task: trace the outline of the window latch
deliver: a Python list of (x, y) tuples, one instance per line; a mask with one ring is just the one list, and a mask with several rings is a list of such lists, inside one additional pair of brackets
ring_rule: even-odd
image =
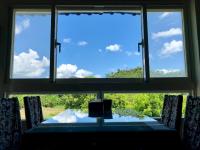
[(61, 43), (57, 42), (56, 43), (56, 47), (59, 46), (59, 54), (61, 51)]
[(142, 41), (138, 43), (138, 52), (140, 52), (140, 46), (143, 46), (143, 39)]

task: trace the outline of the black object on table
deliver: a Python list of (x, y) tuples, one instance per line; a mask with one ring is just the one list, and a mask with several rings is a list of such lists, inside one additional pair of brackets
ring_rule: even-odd
[(112, 119), (112, 100), (108, 99), (104, 99), (103, 101), (104, 111), (104, 119)]
[(89, 113), (89, 117), (103, 117), (104, 113), (104, 109), (103, 102), (99, 100), (100, 101), (96, 100), (94, 101), (89, 102), (88, 107)]
[(108, 99), (103, 99), (103, 101), (99, 100), (97, 100), (89, 102), (88, 107), (89, 113), (89, 117), (102, 117), (106, 119), (112, 119), (112, 100)]

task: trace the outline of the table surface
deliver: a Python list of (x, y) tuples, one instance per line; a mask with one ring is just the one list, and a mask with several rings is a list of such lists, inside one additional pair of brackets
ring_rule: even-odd
[(129, 132), (131, 131), (136, 132), (141, 132), (162, 131), (167, 132), (171, 131), (174, 132), (175, 130), (167, 127), (163, 125), (163, 124), (152, 118), (147, 116), (142, 117), (132, 116), (122, 116), (114, 113), (112, 119), (107, 119), (99, 118), (103, 120), (99, 121), (97, 118), (93, 117), (89, 117), (87, 113), (82, 112), (79, 110), (74, 110), (68, 109), (63, 112), (62, 112), (55, 116), (47, 120), (42, 122), (39, 126), (28, 131), (30, 133), (57, 133), (78, 132)]
[(160, 150), (160, 146), (170, 148), (178, 143), (178, 137), (175, 129), (171, 129), (165, 126), (154, 119), (146, 116), (141, 118), (134, 116), (122, 116), (114, 113), (112, 119), (103, 119), (103, 123), (99, 123), (99, 118), (94, 118), (88, 117), (88, 114), (80, 111), (74, 111), (69, 109), (43, 122), (36, 127), (26, 131), (23, 136), (22, 145), (22, 149), (28, 149), (32, 150), (39, 149), (62, 149), (62, 147), (68, 145), (68, 146), (77, 147), (80, 145), (85, 148), (92, 147), (95, 145), (98, 147), (104, 147), (108, 145), (115, 148), (128, 146), (135, 146), (137, 150), (142, 144), (142, 149), (155, 149), (155, 147)]

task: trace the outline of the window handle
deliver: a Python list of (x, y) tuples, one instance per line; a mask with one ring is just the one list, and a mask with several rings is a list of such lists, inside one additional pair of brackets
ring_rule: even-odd
[(143, 39), (142, 41), (138, 43), (138, 52), (140, 52), (140, 46), (143, 46)]
[(56, 47), (59, 46), (59, 54), (61, 51), (61, 43), (57, 42), (56, 43)]

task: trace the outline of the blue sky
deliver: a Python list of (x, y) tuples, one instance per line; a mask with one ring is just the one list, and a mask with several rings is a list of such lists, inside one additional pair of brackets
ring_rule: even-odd
[[(62, 45), (62, 52), (57, 54), (57, 78), (64, 78), (77, 77), (82, 78), (87, 76), (104, 77), (108, 73), (117, 71), (117, 69), (132, 69), (136, 67), (142, 67), (142, 52), (138, 53), (137, 47), (137, 43), (141, 41), (141, 16), (139, 15), (134, 16), (129, 14), (123, 15), (119, 14), (89, 15), (84, 14), (80, 15), (58, 15), (58, 40)], [(13, 50), (14, 48), (13, 78), (49, 78), (50, 39), (50, 25), (51, 19), (50, 15), (37, 15), (39, 14), (29, 15), (16, 14), (15, 31)], [(181, 13), (177, 12), (150, 12), (148, 16), (149, 42), (150, 62), (150, 70), (163, 74), (167, 74), (181, 72), (185, 71), (183, 44), (182, 26)]]

